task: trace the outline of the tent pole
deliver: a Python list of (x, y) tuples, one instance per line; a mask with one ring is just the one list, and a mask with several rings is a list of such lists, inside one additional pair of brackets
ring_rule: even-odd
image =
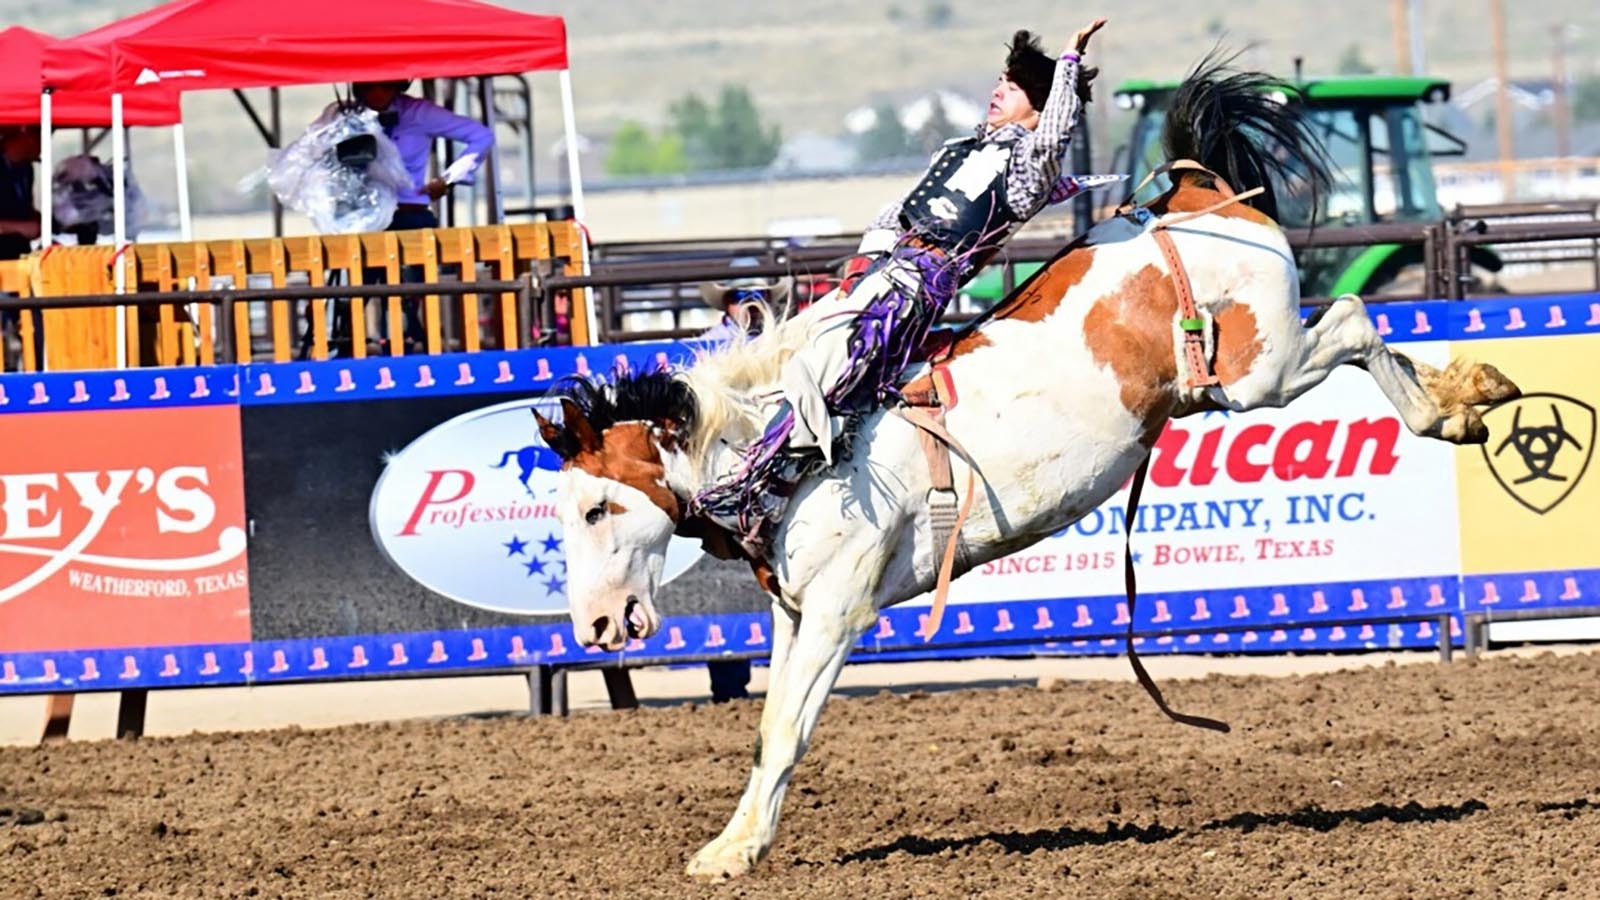
[[(281, 102), (280, 89), (272, 86), (269, 90), (270, 100), (270, 119), (271, 135), (270, 144), (273, 149), (281, 149), (283, 145), (282, 140)], [(271, 196), (271, 204), (275, 237), (282, 237), (284, 233), (284, 209), (275, 192), (269, 192)]]
[(54, 242), (53, 199), (53, 143), (52, 136), (53, 112), (52, 93), (48, 87), (41, 92), (40, 109), (40, 167), (42, 174), (38, 188), (38, 208), (41, 215), (41, 246), (47, 248)]
[[(126, 135), (124, 127), (123, 95), (118, 92), (112, 95), (112, 101), (113, 209), (114, 254), (112, 260), (115, 293), (122, 294), (126, 289), (126, 270), (121, 257), (127, 238), (126, 199)], [(116, 355), (117, 368), (122, 369), (127, 367), (127, 343), (126, 306), (118, 306), (115, 313)]]
[[(499, 163), (498, 140), (491, 144), (488, 154), (488, 159), (483, 161), (484, 183), (483, 190), (488, 199), (487, 214), (487, 224), (498, 225), (504, 221), (504, 204), (502, 195)], [(496, 115), (494, 101), (493, 76), (481, 76), (478, 81), (482, 110), (483, 122), (493, 135), (496, 127)]]
[[(585, 219), (585, 211), (579, 161), (579, 153), (570, 70), (562, 69), (559, 74), (572, 206), (574, 218), (579, 226), (580, 256), (580, 270), (583, 275), (590, 274), (588, 235), (583, 226)], [(598, 343), (599, 335), (599, 321), (593, 298), (589, 296), (585, 305), (585, 314), (590, 345)]]
[(193, 240), (192, 220), (189, 185), (187, 177), (187, 162), (185, 128), (180, 121), (173, 128), (175, 167), (180, 234), (181, 239), (186, 242)]

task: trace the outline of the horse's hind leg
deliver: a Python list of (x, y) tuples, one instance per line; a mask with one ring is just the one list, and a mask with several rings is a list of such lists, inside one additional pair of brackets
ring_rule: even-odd
[[(795, 767), (808, 746), (823, 707), (850, 651), (866, 627), (851, 624), (832, 610), (821, 610), (801, 616), (780, 670), (771, 670), (752, 777), (736, 812), (720, 836), (701, 849), (686, 867), (689, 875), (708, 880), (722, 880), (747, 873), (766, 854), (776, 834), (780, 808)], [(778, 613), (774, 619), (779, 620), (788, 613)]]
[(1284, 406), (1324, 380), (1339, 365), (1353, 364), (1367, 370), (1413, 432), (1457, 443), (1480, 443), (1488, 437), (1476, 406), (1516, 396), (1518, 388), (1491, 366), (1454, 363), (1442, 372), (1388, 348), (1370, 321), (1363, 302), (1353, 295), (1345, 295), (1307, 322), (1305, 327), (1269, 343), (1283, 350), (1258, 357), (1250, 371), (1235, 383), (1213, 391), (1213, 399), (1230, 409), (1243, 410), (1264, 406)]

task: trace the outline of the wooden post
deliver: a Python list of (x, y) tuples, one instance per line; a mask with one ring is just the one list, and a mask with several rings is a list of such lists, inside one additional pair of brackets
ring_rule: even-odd
[(1498, 140), (1499, 164), (1505, 203), (1513, 201), (1516, 195), (1515, 171), (1514, 166), (1513, 113), (1511, 105), (1507, 42), (1505, 28), (1504, 0), (1490, 0), (1491, 30), (1496, 76), (1498, 83), (1496, 102), (1496, 128)]

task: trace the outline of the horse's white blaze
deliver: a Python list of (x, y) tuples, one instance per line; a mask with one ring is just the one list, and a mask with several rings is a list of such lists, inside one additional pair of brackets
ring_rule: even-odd
[[(575, 636), (584, 644), (597, 644), (609, 650), (621, 649), (629, 638), (628, 617), (631, 611), (638, 620), (634, 636), (645, 638), (659, 630), (660, 620), (652, 600), (660, 582), (668, 545), (675, 523), (639, 489), (614, 480), (601, 478), (574, 467), (567, 467), (558, 480), (557, 501), (566, 547), (568, 593)], [(603, 511), (592, 525), (587, 519), (592, 510)]]

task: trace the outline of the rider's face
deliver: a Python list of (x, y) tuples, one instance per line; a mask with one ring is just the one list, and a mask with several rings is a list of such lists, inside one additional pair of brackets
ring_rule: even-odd
[(1037, 126), (1038, 115), (1024, 91), (1012, 81), (1002, 75), (991, 94), (986, 121), (989, 128), (994, 129), (1013, 122), (1017, 122), (1031, 129)]

